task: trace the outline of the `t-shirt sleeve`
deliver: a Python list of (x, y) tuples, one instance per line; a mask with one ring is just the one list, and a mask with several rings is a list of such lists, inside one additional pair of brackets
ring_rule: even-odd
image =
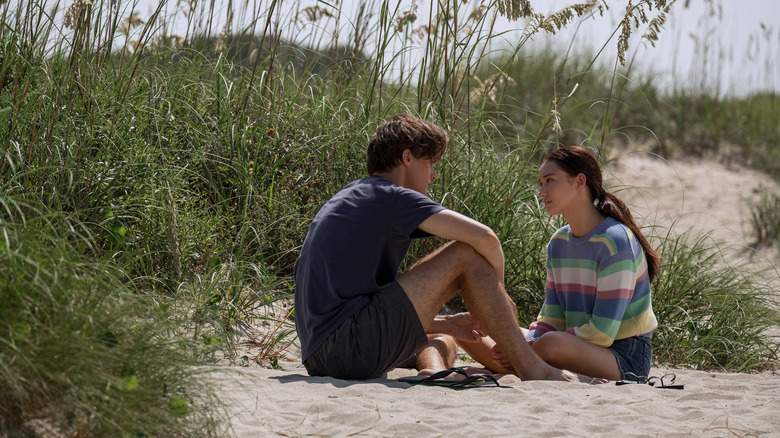
[(418, 238), (431, 236), (430, 234), (418, 229), (419, 225), (431, 216), (445, 209), (445, 208), (428, 197), (413, 190), (399, 186), (399, 190), (394, 200), (395, 204), (391, 211), (395, 212), (397, 220), (391, 222), (398, 227), (397, 231), (401, 233), (404, 237)]

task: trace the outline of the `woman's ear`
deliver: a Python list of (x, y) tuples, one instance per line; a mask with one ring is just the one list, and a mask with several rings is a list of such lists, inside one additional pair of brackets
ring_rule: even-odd
[(587, 178), (583, 173), (579, 173), (577, 176), (577, 189), (579, 189), (587, 187)]

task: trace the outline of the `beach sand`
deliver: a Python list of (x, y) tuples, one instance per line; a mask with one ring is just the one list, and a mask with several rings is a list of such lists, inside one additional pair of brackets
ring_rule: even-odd
[[(751, 204), (757, 201), (764, 190), (780, 193), (780, 187), (769, 175), (737, 165), (728, 166), (711, 160), (692, 157), (669, 161), (648, 153), (633, 151), (613, 153), (612, 160), (604, 169), (605, 186), (627, 203), (640, 226), (657, 226), (661, 235), (670, 229), (674, 235), (689, 231), (695, 234), (706, 235), (719, 245), (733, 247), (736, 256), (745, 256), (749, 247), (755, 243), (751, 222)], [(766, 248), (753, 256), (777, 260), (777, 251), (772, 248)]]
[[(780, 436), (780, 375), (770, 374), (717, 373), (687, 370), (673, 370), (685, 389), (664, 389), (636, 384), (618, 386), (613, 383), (590, 385), (579, 383), (533, 381), (523, 382), (513, 375), (505, 375), (498, 380), (509, 388), (477, 388), (462, 390), (441, 387), (415, 386), (395, 381), (399, 377), (416, 374), (412, 370), (395, 369), (385, 378), (362, 381), (350, 381), (308, 376), (300, 363), (283, 364), (283, 370), (266, 369), (257, 365), (247, 368), (234, 368), (220, 373), (217, 378), (229, 410), (233, 430), (238, 437), (286, 436), (473, 437), (548, 436), (683, 437)], [(670, 370), (652, 369), (658, 375)]]
[[(213, 374), (221, 397), (227, 404), (233, 431), (237, 437), (279, 436), (496, 437), (508, 436), (722, 437), (745, 436), (780, 437), (780, 375), (776, 372), (752, 373), (727, 373), (653, 367), (653, 376), (673, 372), (685, 389), (662, 389), (646, 385), (589, 384), (534, 381), (523, 382), (513, 375), (500, 376), (499, 382), (510, 388), (477, 388), (462, 390), (440, 387), (414, 386), (396, 381), (399, 377), (417, 374), (413, 369), (395, 369), (386, 377), (359, 382), (308, 376), (293, 344), (280, 359), (276, 369), (252, 361), (253, 352), (247, 347), (248, 366), (221, 367)], [(753, 171), (700, 160), (670, 162), (653, 158), (649, 154), (625, 153), (606, 168), (607, 186), (628, 202), (640, 222), (683, 231), (699, 231), (726, 245), (748, 246), (751, 242), (748, 204), (762, 187), (778, 187), (770, 178)], [(761, 254), (765, 260), (777, 260), (775, 251)], [(734, 257), (745, 257), (745, 252), (735, 251)]]

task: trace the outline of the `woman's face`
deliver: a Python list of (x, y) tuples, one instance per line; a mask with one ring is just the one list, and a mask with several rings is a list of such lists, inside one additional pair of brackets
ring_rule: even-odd
[(577, 190), (578, 180), (576, 176), (573, 177), (568, 174), (553, 160), (547, 160), (541, 165), (539, 173), (539, 196), (544, 203), (546, 211), (549, 215), (562, 214), (573, 205), (573, 201), (577, 198)]

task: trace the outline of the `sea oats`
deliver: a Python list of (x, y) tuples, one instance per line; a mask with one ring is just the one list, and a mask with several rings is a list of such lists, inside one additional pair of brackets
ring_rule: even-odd
[(622, 19), (620, 25), (621, 33), (617, 40), (618, 58), (622, 66), (625, 65), (625, 53), (629, 46), (629, 41), (632, 30), (631, 22), (632, 22), (634, 8), (632, 0), (629, 0), (628, 4), (626, 7), (626, 13)]
[(406, 26), (411, 24), (415, 22), (417, 18), (417, 14), (418, 5), (414, 1), (409, 10), (402, 12), (396, 19), (394, 25), (396, 31), (401, 33)]
[(661, 30), (666, 21), (667, 16), (665, 12), (660, 12), (657, 16), (652, 19), (648, 24), (648, 28), (642, 38), (646, 40), (655, 48), (655, 43), (658, 39), (658, 34)]
[(144, 20), (139, 17), (137, 11), (134, 11), (131, 15), (121, 21), (118, 27), (119, 32), (126, 36), (129, 36), (130, 31), (134, 28), (144, 24)]
[(430, 34), (430, 29), (428, 25), (421, 25), (410, 32), (409, 39), (413, 40), (415, 36), (419, 41), (425, 40)]
[(477, 77), (472, 78), (479, 84), (473, 88), (469, 94), (469, 100), (473, 103), (479, 103), (484, 100), (496, 104), (497, 102), (497, 91), (507, 87), (516, 86), (516, 82), (504, 72), (499, 72), (489, 77), (483, 82)]
[[(303, 8), (299, 13), (304, 15), (306, 20), (310, 22), (315, 22), (319, 21), (322, 17), (326, 17), (333, 18), (333, 13), (328, 9), (318, 5), (316, 6), (311, 6)], [(303, 22), (303, 19), (298, 18), (298, 22)]]
[(558, 109), (553, 108), (551, 111), (551, 116), (553, 119), (553, 124), (552, 128), (556, 133), (561, 134), (562, 132), (562, 128), (560, 124), (560, 113), (556, 110)]
[(482, 2), (469, 14), (468, 20), (474, 22), (478, 22), (482, 20), (485, 14), (489, 7)]
[[(648, 23), (648, 29), (642, 37), (654, 46), (658, 38), (658, 34), (663, 27), (672, 5), (677, 1), (675, 0), (670, 1), (664, 0), (640, 0), (635, 6), (633, 0), (629, 0), (624, 17), (619, 25), (621, 32), (617, 42), (618, 56), (621, 65), (625, 65), (625, 53), (629, 47), (629, 41), (633, 27), (639, 28), (644, 23)], [(648, 19), (647, 11), (652, 11), (654, 7), (660, 12), (652, 19)], [(713, 9), (710, 13), (715, 13)]]
[(75, 0), (71, 6), (67, 9), (64, 15), (63, 21), (63, 25), (68, 28), (75, 29), (79, 25), (79, 21), (84, 13), (85, 13), (88, 7), (92, 4), (92, 0)]
[(759, 25), (764, 37), (767, 41), (770, 41), (772, 36), (772, 28), (768, 26), (763, 22), (760, 22)]
[(177, 0), (177, 6), (185, 15), (189, 15), (195, 9), (197, 0)]
[(516, 20), (520, 18), (531, 16), (535, 13), (531, 5), (529, 0), (499, 0), (496, 2), (500, 14), (512, 20)]

